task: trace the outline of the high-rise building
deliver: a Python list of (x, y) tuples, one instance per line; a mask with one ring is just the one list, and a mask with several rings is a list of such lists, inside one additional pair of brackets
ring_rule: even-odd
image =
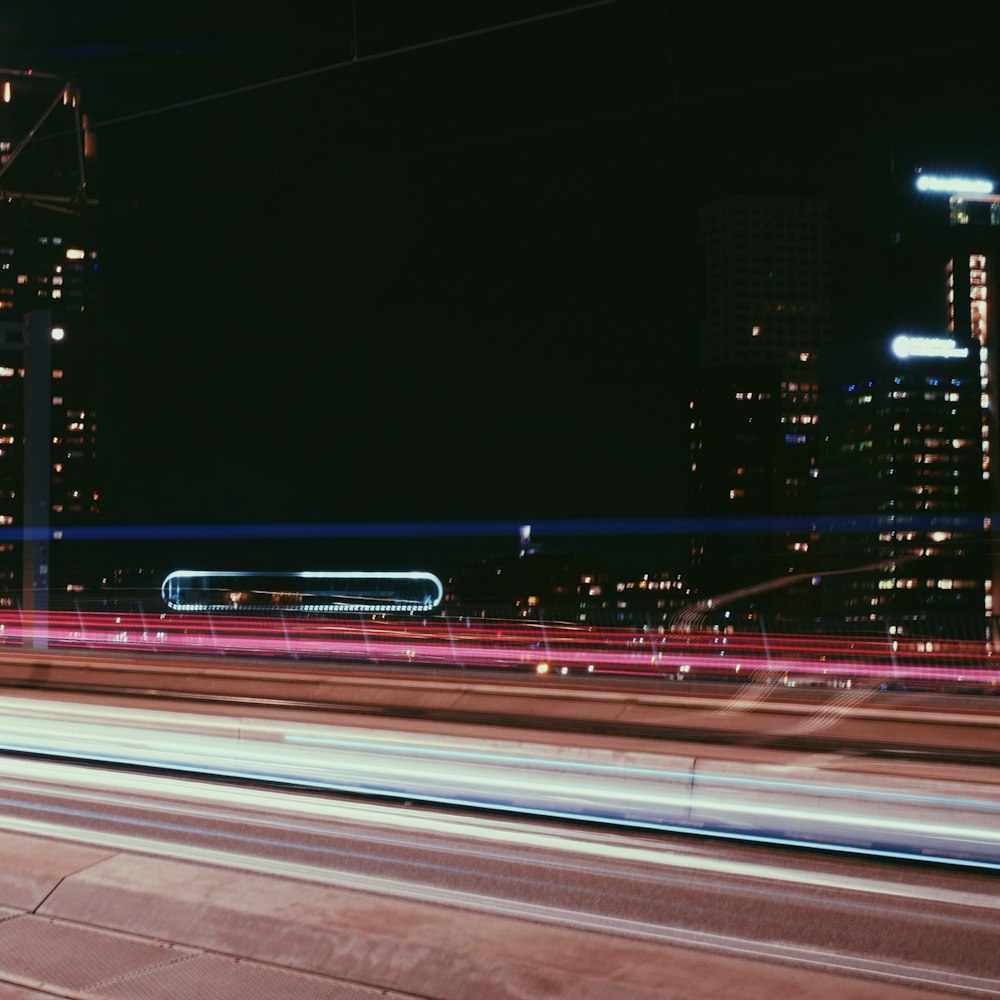
[(816, 510), (818, 465), (818, 362), (832, 331), (831, 209), (825, 198), (743, 196), (723, 199), (705, 206), (700, 217), (706, 311), (700, 332), (701, 364), (690, 398), (690, 445), (689, 510), (693, 516), (706, 519), (706, 528), (692, 537), (691, 579), (702, 599), (743, 592), (743, 598), (726, 600), (731, 616), (808, 616), (811, 593), (805, 580), (813, 564), (813, 532), (802, 529), (800, 518)]
[(820, 588), (824, 629), (870, 632), (901, 643), (939, 638), (985, 641), (989, 630), (989, 550), (984, 514), (987, 491), (982, 475), (982, 442), (978, 343), (968, 335), (963, 339), (900, 334), (864, 344), (845, 344), (828, 351), (824, 360), (821, 417), (823, 440), (821, 490), (822, 523)]
[[(21, 585), (17, 532), (24, 523), (25, 450), (47, 448), (50, 473), (48, 488), (49, 518), (55, 532), (62, 526), (88, 523), (99, 513), (101, 500), (97, 464), (97, 422), (95, 386), (98, 256), (94, 215), (96, 202), (87, 180), (96, 153), (73, 85), (45, 74), (0, 70), (0, 319), (6, 332), (0, 348), (0, 527), (7, 529), (0, 543), (0, 590), (9, 592), (0, 601), (11, 605)], [(24, 405), (26, 364), (32, 359), (14, 332), (29, 314), (41, 311), (50, 313), (52, 327), (50, 441), (28, 441)], [(63, 589), (81, 587), (81, 560), (67, 549), (52, 550), (50, 583)]]
[[(997, 272), (1000, 261), (1000, 199), (991, 182), (919, 171), (898, 175), (884, 209), (891, 224), (870, 255), (859, 218), (847, 260), (835, 260), (827, 202), (797, 198), (741, 198), (718, 201), (702, 212), (707, 310), (702, 332), (702, 367), (691, 401), (691, 514), (709, 517), (709, 529), (694, 538), (691, 576), (701, 598), (722, 595), (739, 623), (749, 612), (812, 619), (826, 627), (865, 626), (977, 637), (992, 617), (992, 594), (1000, 582), (1000, 560), (992, 533), (998, 486), (993, 457), (1000, 441), (997, 417)], [(832, 337), (833, 315), (831, 285), (850, 259), (879, 263), (838, 286), (836, 339)], [(821, 527), (820, 513), (834, 515), (838, 529), (824, 536)], [(731, 595), (744, 594), (740, 616)]]
[(993, 482), (990, 450), (997, 447), (997, 294), (997, 274), (1000, 269), (1000, 197), (992, 180), (955, 176), (939, 176), (919, 169), (896, 180), (887, 274), (890, 325), (893, 331), (975, 339), (978, 348), (982, 394), (982, 479)]
[(835, 514), (839, 529), (826, 533), (822, 539), (823, 617), (826, 627), (871, 628), (882, 634), (982, 638), (993, 632), (992, 597), (997, 575), (990, 527), (996, 498), (990, 451), (996, 449), (995, 268), (1000, 256), (1000, 210), (990, 182), (916, 171), (894, 175), (887, 207), (890, 225), (881, 242), (884, 268), (871, 274), (866, 302), (879, 302), (878, 310), (855, 318), (859, 334), (830, 351), (823, 367), (821, 486), (823, 512)]

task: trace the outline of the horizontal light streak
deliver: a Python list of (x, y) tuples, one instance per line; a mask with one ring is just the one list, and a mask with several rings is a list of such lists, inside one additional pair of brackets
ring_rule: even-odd
[[(616, 841), (613, 835), (553, 828), (540, 830), (485, 816), (444, 816), (416, 808), (336, 800), (323, 796), (292, 794), (272, 789), (241, 786), (228, 786), (154, 774), (81, 770), (73, 765), (14, 758), (0, 758), (0, 774), (26, 781), (31, 791), (46, 782), (46, 795), (68, 799), (75, 804), (82, 800), (115, 805), (130, 804), (132, 795), (144, 796), (143, 808), (175, 816), (181, 814), (196, 818), (219, 819), (222, 807), (241, 810), (227, 817), (244, 825), (252, 821), (243, 810), (262, 811), (265, 826), (284, 825), (283, 817), (342, 821), (359, 827), (355, 835), (367, 839), (366, 825), (500, 846), (531, 847), (546, 851), (571, 853), (586, 858), (635, 862), (662, 868), (691, 870), (858, 893), (898, 897), (952, 905), (1000, 910), (1000, 896), (913, 883), (887, 882), (797, 868), (739, 861), (699, 853), (682, 853), (661, 845), (641, 846)], [(175, 853), (180, 845), (170, 844), (169, 849)], [(52, 835), (65, 838), (65, 829)], [(52, 781), (70, 786), (61, 788)]]
[(366, 615), (348, 619), (254, 617), (226, 612), (217, 616), (168, 613), (153, 615), (80, 611), (39, 614), (29, 621), (15, 612), (0, 612), (0, 646), (43, 642), (51, 648), (136, 649), (148, 654), (213, 653), (344, 662), (480, 667), (487, 669), (533, 671), (544, 661), (552, 674), (564, 669), (572, 673), (720, 679), (788, 685), (795, 683), (835, 686), (840, 682), (993, 687), (1000, 685), (1000, 664), (989, 655), (985, 643), (936, 641), (931, 650), (892, 649), (892, 642), (850, 637), (741, 634), (726, 636), (556, 625), (459, 622), (431, 619), (400, 625), (399, 621), (377, 621)]
[(609, 762), (607, 750), (512, 743), (505, 753), (497, 741), (436, 737), (382, 738), (310, 723), (266, 723), (257, 734), (253, 720), (199, 717), (177, 712), (172, 729), (166, 727), (165, 713), (88, 706), (90, 721), (63, 717), (46, 702), (0, 698), (0, 746), (20, 752), (171, 769), (446, 804), (682, 832), (692, 832), (905, 856), (1000, 864), (1000, 784), (961, 785), (952, 799), (946, 782), (883, 777), (892, 787), (884, 792), (872, 784), (879, 778), (826, 769), (786, 780), (781, 767), (674, 757), (666, 767), (655, 767), (656, 754), (628, 755)]
[[(239, 539), (315, 539), (319, 538), (400, 539), (515, 538), (523, 524), (519, 521), (403, 522), (281, 524), (65, 526), (59, 529), (62, 540), (201, 539), (211, 541)], [(538, 535), (550, 538), (599, 537), (641, 537), (701, 534), (728, 534), (748, 531), (777, 533), (807, 531), (868, 532), (872, 526), (885, 523), (884, 515), (823, 515), (817, 516), (697, 517), (599, 519), (560, 519), (533, 521), (532, 528)], [(25, 540), (52, 540), (52, 528), (0, 527), (0, 539)], [(928, 526), (941, 523), (940, 515), (896, 515), (897, 523)], [(977, 521), (974, 515), (948, 514), (949, 523), (974, 529)]]

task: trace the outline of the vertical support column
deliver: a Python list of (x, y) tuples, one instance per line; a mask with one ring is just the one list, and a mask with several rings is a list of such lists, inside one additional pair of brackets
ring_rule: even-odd
[(52, 322), (51, 311), (43, 310), (29, 313), (25, 317), (24, 338), (25, 383), (24, 390), (24, 522), (22, 564), (23, 602), (25, 625), (34, 647), (46, 649), (49, 600), (50, 473), (51, 467), (51, 362)]

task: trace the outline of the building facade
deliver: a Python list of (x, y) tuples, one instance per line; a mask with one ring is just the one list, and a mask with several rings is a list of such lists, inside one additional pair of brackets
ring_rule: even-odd
[[(957, 473), (964, 512), (972, 519), (978, 513), (984, 532), (972, 554), (966, 544), (961, 545), (973, 562), (955, 578), (970, 579), (973, 573), (981, 579), (976, 589), (982, 613), (990, 624), (991, 643), (998, 637), (992, 597), (1000, 580), (1000, 565), (995, 534), (998, 487), (994, 456), (999, 443), (997, 399), (998, 309), (997, 271), (1000, 264), (1000, 196), (991, 177), (948, 169), (937, 172), (917, 166), (899, 171), (892, 179), (888, 237), (885, 241), (884, 298), (886, 311), (883, 320), (884, 333), (934, 341), (953, 341), (959, 351), (969, 350), (968, 364), (975, 368), (977, 427), (971, 436), (956, 430), (955, 440), (974, 440), (975, 464), (968, 456)], [(967, 414), (969, 401), (962, 395), (962, 412)], [(931, 440), (938, 438), (931, 420)]]
[(758, 616), (810, 618), (812, 594), (800, 581), (814, 565), (813, 532), (802, 528), (802, 518), (816, 511), (818, 464), (818, 364), (832, 331), (831, 210), (825, 198), (745, 196), (722, 199), (702, 209), (700, 230), (706, 307), (700, 334), (700, 368), (690, 396), (690, 443), (689, 512), (705, 525), (692, 536), (690, 578), (700, 598), (726, 597), (732, 622)]
[(825, 629), (890, 637), (900, 642), (941, 638), (983, 641), (988, 636), (990, 599), (988, 520), (984, 519), (988, 487), (982, 476), (981, 396), (978, 345), (975, 340), (898, 334), (866, 345), (851, 344), (829, 351), (824, 365), (821, 421), (823, 440), (821, 488), (822, 534), (820, 539), (822, 616)]
[[(80, 108), (80, 97), (70, 83), (44, 75), (0, 71), (0, 319), (6, 332), (0, 350), (0, 532), (0, 602), (15, 605), (22, 584), (19, 533), (25, 522), (25, 449), (47, 451), (49, 520), (56, 540), (59, 527), (90, 524), (99, 515), (101, 503), (97, 447), (98, 419), (96, 398), (99, 266), (96, 229), (96, 202), (88, 183), (96, 152)], [(45, 312), (51, 316), (51, 401), (48, 442), (28, 441), (25, 414), (26, 367), (33, 357), (16, 330), (31, 313)], [(57, 544), (52, 547), (49, 581), (54, 588), (71, 591), (84, 587), (86, 554)]]

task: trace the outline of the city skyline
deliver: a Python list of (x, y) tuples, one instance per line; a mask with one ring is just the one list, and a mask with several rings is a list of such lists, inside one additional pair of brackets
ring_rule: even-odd
[[(933, 87), (961, 65), (928, 34), (907, 28), (890, 59), (872, 41), (831, 36), (807, 58), (803, 25), (734, 22), (708, 45), (696, 18), (678, 22), (656, 4), (618, 2), (603, 5), (499, 4), (476, 13), (360, 4), (330, 13), (307, 41), (283, 22), (268, 37), (248, 19), (231, 26), (185, 12), (79, 16), (24, 34), (22, 59), (75, 70), (100, 149), (102, 257), (102, 449), (110, 474), (104, 511), (108, 523), (461, 520), (670, 516), (685, 513), (677, 479), (684, 467), (684, 397), (675, 377), (696, 364), (701, 309), (695, 208), (713, 196), (754, 187), (831, 195), (858, 212), (840, 224), (864, 228), (871, 222), (866, 198), (884, 184), (894, 154), (901, 164), (919, 148), (947, 163), (970, 133), (964, 115), (947, 125), (947, 98)], [(927, 83), (919, 99), (902, 96), (914, 74)], [(344, 57), (319, 60), (322, 39)]]

